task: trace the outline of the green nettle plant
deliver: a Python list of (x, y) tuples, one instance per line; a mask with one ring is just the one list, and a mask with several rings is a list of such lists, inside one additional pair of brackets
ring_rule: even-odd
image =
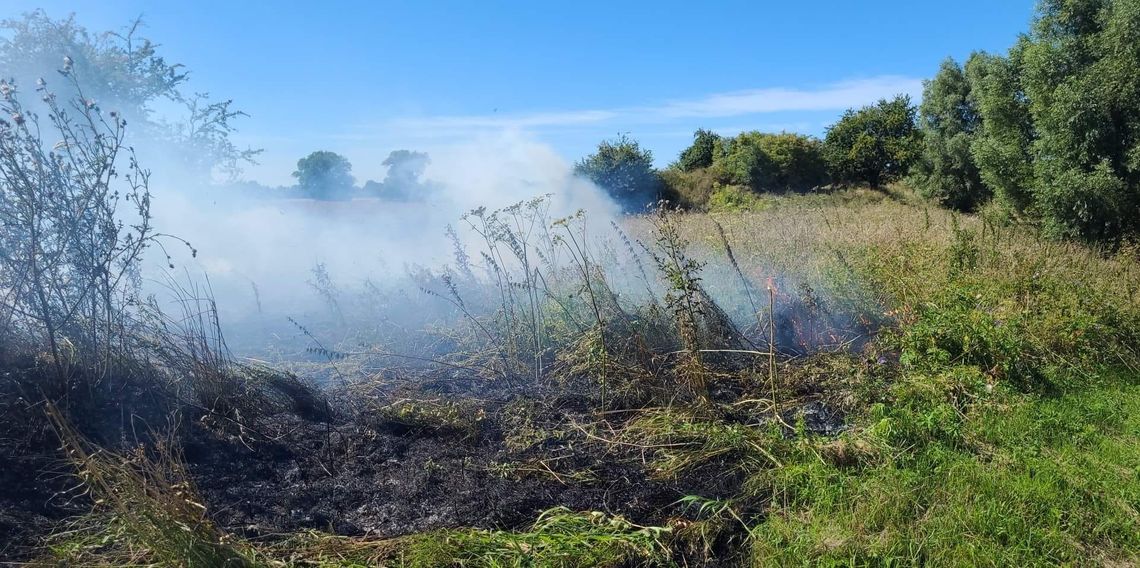
[(159, 236), (151, 226), (149, 172), (137, 163), (133, 150), (125, 145), (126, 122), (116, 111), (104, 112), (94, 100), (86, 98), (68, 59), (60, 72), (77, 97), (65, 102), (56, 97), (41, 78), (35, 90), (42, 104), (27, 106), (13, 81), (0, 81), (0, 110), (6, 117), (0, 122), (0, 327), (6, 337), (30, 337), (50, 349), (50, 362), (62, 387), (66, 385), (78, 352), (84, 355), (83, 366), (100, 376), (114, 364), (128, 319), (124, 307), (135, 300), (139, 264), (145, 249)]

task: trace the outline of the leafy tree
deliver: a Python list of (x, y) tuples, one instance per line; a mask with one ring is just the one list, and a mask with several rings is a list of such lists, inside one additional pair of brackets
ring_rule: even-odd
[(727, 184), (745, 186), (755, 191), (762, 191), (771, 186), (775, 166), (763, 147), (762, 141), (766, 134), (756, 131), (742, 133), (725, 141), (722, 146), (723, 149), (715, 164), (715, 170), (720, 181)]
[(867, 183), (876, 188), (905, 174), (917, 156), (918, 136), (915, 124), (915, 110), (908, 96), (900, 95), (891, 100), (881, 99), (877, 104), (847, 111), (837, 123), (828, 128), (823, 145), (823, 153), (833, 178), (838, 181), (850, 183)]
[(430, 163), (430, 158), (426, 153), (404, 150), (392, 151), (382, 164), (390, 167), (383, 182), (387, 193), (405, 199), (413, 197), (417, 189), (422, 189), (421, 177)]
[(1052, 234), (1104, 241), (1140, 229), (1140, 2), (1121, 0), (1048, 0), (1039, 3), (1038, 15), (1021, 58), (1022, 81), (1031, 116), (1035, 138), (1033, 146), (1036, 205), (1046, 227)]
[(299, 160), (297, 164), (297, 170), (292, 174), (298, 181), (298, 186), (305, 195), (317, 199), (337, 199), (346, 196), (352, 189), (355, 181), (351, 173), (352, 166), (345, 157), (330, 151), (316, 151)]
[(721, 140), (719, 135), (711, 131), (699, 128), (694, 134), (694, 142), (680, 154), (676, 166), (682, 171), (689, 172), (701, 168), (707, 168), (713, 164), (716, 147)]
[[(77, 23), (73, 16), (60, 20), (52, 20), (41, 9), (18, 18), (0, 21), (0, 68), (19, 85), (33, 85), (40, 77), (51, 78), (63, 65), (83, 82), (82, 98), (118, 115), (135, 126), (134, 134), (150, 141), (173, 145), (177, 151), (170, 153), (182, 159), (186, 172), (207, 177), (218, 172), (235, 178), (243, 164), (252, 163), (260, 150), (240, 149), (230, 140), (235, 120), (246, 114), (233, 108), (231, 100), (212, 101), (208, 94), (187, 92), (188, 73), (182, 65), (167, 61), (159, 52), (158, 45), (138, 35), (142, 22), (136, 19), (122, 32), (93, 33)], [(155, 103), (161, 103), (178, 111), (167, 115), (177, 118), (160, 121), (154, 117)], [(57, 95), (64, 99), (81, 96), (73, 85), (59, 85)]]
[(364, 193), (385, 199), (405, 201), (410, 200), (423, 199), (434, 189), (431, 184), (425, 182), (421, 179), (426, 168), (430, 163), (430, 158), (427, 153), (405, 150), (395, 150), (381, 163), (389, 168), (384, 180), (380, 182), (370, 180), (363, 185)]
[(825, 183), (827, 178), (826, 164), (823, 159), (819, 141), (812, 137), (791, 133), (774, 134), (752, 131), (743, 133), (724, 142), (721, 154), (716, 161), (716, 167), (723, 183), (746, 186), (755, 191), (806, 191)]
[(1030, 32), (1011, 49), (1006, 57), (980, 54), (969, 61), (966, 70), (983, 125), (971, 147), (984, 182), (1018, 214), (1038, 219), (1049, 235), (1112, 242), (1140, 230), (1140, 4), (1136, 0), (1042, 0)]
[(760, 147), (773, 167), (770, 177), (771, 188), (782, 191), (806, 191), (821, 185), (827, 182), (827, 167), (823, 157), (821, 142), (814, 137), (785, 132), (777, 134), (767, 134), (760, 139)]
[(627, 211), (633, 212), (640, 211), (661, 197), (662, 185), (653, 164), (652, 151), (643, 148), (634, 140), (623, 134), (614, 139), (601, 142), (597, 151), (576, 163), (574, 169), (575, 173), (590, 180), (606, 191)]
[(1019, 73), (1021, 47), (1015, 47), (1008, 58), (977, 52), (966, 63), (965, 70), (972, 97), (980, 119), (980, 124), (971, 142), (971, 153), (983, 182), (1006, 207), (1015, 213), (1026, 212), (1032, 208), (1032, 194), (1033, 178), (1031, 148), (1033, 128)]
[(971, 152), (971, 144), (980, 125), (980, 120), (964, 70), (952, 59), (946, 59), (934, 79), (925, 82), (923, 98), (918, 115), (918, 124), (923, 140), (922, 153), (914, 168), (914, 183), (922, 194), (948, 207), (964, 211), (971, 211), (990, 197), (990, 191), (983, 183)]

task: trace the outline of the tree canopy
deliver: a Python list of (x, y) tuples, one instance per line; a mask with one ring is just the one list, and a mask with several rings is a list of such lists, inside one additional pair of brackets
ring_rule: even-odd
[(971, 152), (971, 146), (980, 127), (980, 119), (964, 69), (951, 58), (943, 62), (937, 75), (924, 83), (923, 99), (918, 112), (918, 125), (923, 142), (921, 155), (915, 164), (913, 182), (921, 193), (945, 206), (964, 211), (972, 211), (991, 196), (991, 191), (984, 185)]
[[(107, 110), (114, 110), (133, 125), (132, 133), (149, 141), (171, 145), (175, 151), (168, 153), (182, 161), (186, 173), (206, 177), (218, 174), (235, 178), (242, 166), (253, 162), (259, 150), (238, 148), (230, 138), (236, 119), (245, 115), (228, 100), (214, 100), (206, 93), (188, 91), (189, 72), (183, 65), (168, 61), (160, 52), (160, 46), (138, 34), (143, 21), (136, 19), (121, 31), (95, 33), (78, 24), (73, 16), (56, 21), (39, 9), (20, 18), (0, 21), (0, 66), (6, 77), (15, 80), (17, 87), (29, 90), (43, 77), (62, 99), (80, 96), (71, 83), (56, 80), (56, 71), (64, 67), (83, 82), (83, 99)], [(177, 111), (161, 120), (154, 116), (155, 105), (161, 101)]]
[(653, 166), (652, 152), (641, 147), (638, 142), (625, 135), (621, 135), (614, 139), (601, 142), (596, 152), (580, 160), (574, 167), (575, 173), (590, 180), (606, 191), (619, 202), (626, 211), (643, 211), (645, 207), (659, 199), (662, 187), (659, 178)]
[(944, 68), (928, 88), (923, 107), (927, 162), (960, 167), (956, 173), (931, 182), (926, 192), (934, 196), (959, 193), (970, 169), (958, 135), (943, 121), (935, 128), (925, 126), (926, 110), (946, 109), (946, 105), (964, 93), (977, 117), (971, 117), (969, 152), (981, 181), (1014, 215), (1039, 222), (1048, 235), (1098, 241), (1116, 241), (1140, 230), (1140, 3), (1133, 0), (1041, 0), (1031, 29), (1004, 56), (984, 53), (972, 55), (965, 68), (966, 85)]
[(901, 95), (889, 100), (884, 99), (873, 105), (847, 111), (835, 124), (828, 128), (823, 144), (823, 151), (834, 180), (847, 183), (866, 183), (877, 188), (906, 174), (917, 155), (918, 135), (915, 123), (916, 110), (911, 103), (909, 96)]
[(297, 161), (297, 169), (292, 174), (298, 181), (298, 186), (304, 195), (317, 199), (336, 199), (345, 197), (353, 188), (355, 181), (351, 173), (352, 167), (350, 162), (345, 157), (330, 151), (316, 151)]
[(694, 134), (694, 140), (691, 146), (682, 151), (675, 165), (682, 171), (688, 172), (701, 168), (707, 168), (713, 164), (716, 148), (721, 139), (719, 135), (711, 131), (699, 128)]
[(714, 163), (718, 176), (724, 183), (746, 186), (754, 191), (806, 191), (827, 182), (827, 171), (818, 140), (809, 136), (785, 132), (776, 134), (751, 131), (725, 140), (722, 146), (723, 150)]

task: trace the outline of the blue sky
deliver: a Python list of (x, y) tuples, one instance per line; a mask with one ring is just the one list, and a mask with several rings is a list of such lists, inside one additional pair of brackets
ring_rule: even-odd
[(162, 45), (161, 52), (192, 70), (192, 89), (233, 100), (251, 116), (239, 122), (238, 142), (266, 149), (260, 166), (249, 168), (246, 177), (270, 184), (286, 184), (297, 159), (312, 150), (327, 149), (348, 155), (360, 180), (383, 177), (385, 155), (396, 148), (428, 149), (475, 138), (489, 131), (514, 128), (552, 146), (570, 162), (588, 152), (602, 139), (626, 132), (654, 151), (658, 164), (667, 164), (690, 142), (692, 131), (701, 126), (729, 134), (748, 129), (797, 131), (818, 135), (846, 108), (904, 91), (919, 96), (922, 79), (931, 76), (944, 56), (964, 59), (972, 50), (1004, 51), (1027, 26), (1033, 12), (1033, 0), (964, 0), (953, 2), (876, 1), (628, 2), (334, 2), (71, 0), (5, 0), (0, 15), (7, 17), (40, 7), (56, 18), (75, 12), (80, 23), (93, 30), (120, 29), (137, 15), (145, 18), (144, 34)]

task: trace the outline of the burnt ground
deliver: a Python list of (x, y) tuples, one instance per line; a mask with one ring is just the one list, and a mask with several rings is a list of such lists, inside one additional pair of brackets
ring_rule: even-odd
[(48, 424), (40, 417), (32, 417), (30, 409), (16, 407), (21, 401), (17, 401), (0, 410), (4, 419), (0, 432), (0, 560), (23, 558), (29, 547), (34, 545), (39, 538), (51, 532), (55, 525), (66, 517), (84, 512), (85, 504), (58, 498), (73, 480), (64, 475), (66, 470), (57, 451), (58, 443), (50, 431), (32, 427), (37, 421), (45, 428)]
[[(500, 399), (502, 387), (451, 382), (383, 394), (384, 406), (361, 405), (334, 413), (338, 417), (324, 424), (285, 412), (268, 418), (270, 424), (258, 433), (217, 423), (192, 408), (179, 408), (143, 389), (123, 386), (95, 398), (104, 402), (75, 410), (82, 435), (105, 448), (125, 449), (141, 443), (139, 431), (170, 423), (171, 414), (181, 415), (177, 430), (186, 467), (212, 519), (222, 528), (249, 537), (270, 538), (301, 529), (315, 529), (343, 535), (395, 536), (439, 528), (466, 527), (516, 529), (529, 527), (541, 511), (557, 506), (622, 515), (641, 525), (660, 524), (679, 513), (678, 500), (689, 493), (715, 498), (735, 495), (743, 480), (717, 462), (677, 480), (655, 479), (646, 472), (647, 449), (599, 440), (609, 428), (619, 429), (623, 413), (611, 411), (601, 423), (593, 400), (564, 388), (555, 393), (527, 392)], [(40, 407), (12, 404), (0, 412), (5, 434), (0, 440), (0, 544), (0, 559), (24, 559), (61, 521), (88, 511), (91, 503), (74, 491), (76, 482)], [(842, 428), (842, 416), (818, 400), (801, 408), (809, 429), (829, 436)], [(599, 434), (587, 434), (586, 424), (602, 424)]]
[(597, 510), (626, 516), (640, 523), (662, 522), (680, 497), (698, 489), (709, 495), (727, 491), (740, 480), (693, 476), (682, 482), (655, 480), (647, 476), (640, 453), (593, 440), (569, 424), (589, 422), (587, 414), (556, 407), (546, 408), (538, 418), (546, 423), (530, 432), (532, 441), (523, 448), (507, 442), (512, 433), (501, 423), (503, 406), (489, 409), (476, 434), (409, 425), (397, 420), (356, 421), (329, 427), (321, 425), (300, 426), (282, 440), (254, 445), (199, 429), (184, 446), (185, 457), (198, 489), (218, 524), (253, 537), (309, 528), (349, 535), (393, 536), (440, 528), (467, 526), (510, 529), (529, 526), (542, 510), (561, 505), (576, 510)]
[(147, 432), (150, 424), (163, 424), (170, 410), (155, 397), (152, 389), (142, 388), (130, 381), (106, 380), (91, 388), (73, 388), (69, 396), (44, 394), (38, 387), (46, 383), (46, 371), (32, 359), (0, 362), (0, 508), (0, 561), (25, 559), (34, 553), (34, 549), (65, 520), (89, 512), (92, 504), (79, 487), (74, 469), (61, 449), (61, 444), (45, 413), (45, 397), (59, 401), (59, 407), (72, 417), (85, 437), (99, 446), (118, 450), (145, 441), (136, 435)]

